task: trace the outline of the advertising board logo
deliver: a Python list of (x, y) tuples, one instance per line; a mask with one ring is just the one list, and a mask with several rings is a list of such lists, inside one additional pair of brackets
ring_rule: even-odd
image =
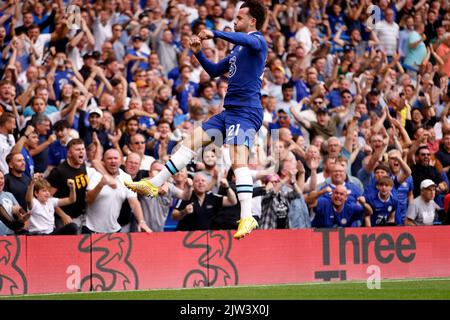
[(19, 237), (8, 236), (0, 239), (0, 295), (9, 295), (26, 294), (28, 291), (28, 286), (26, 277), (24, 273), (17, 263), (21, 253), (21, 247)]
[(92, 254), (92, 269), (91, 273), (80, 280), (80, 291), (99, 291), (122, 290), (131, 290), (139, 288), (139, 281), (137, 272), (133, 264), (128, 260), (131, 253), (132, 245), (132, 239), (130, 234), (126, 233), (113, 233), (111, 234), (105, 234), (98, 237), (89, 235), (85, 236), (80, 242), (78, 247), (79, 251), (88, 254)]
[[(416, 241), (412, 234), (404, 232), (395, 237), (389, 233), (379, 233), (381, 234), (369, 233), (360, 235), (356, 234), (347, 234), (345, 228), (337, 229), (317, 229), (313, 230), (320, 233), (322, 237), (322, 266), (332, 266), (362, 265), (372, 263), (386, 265), (396, 260), (403, 263), (410, 263), (416, 258)], [(341, 280), (347, 280), (347, 270), (344, 268), (336, 270), (321, 270), (315, 272), (315, 278), (329, 281), (334, 278)], [(337, 252), (339, 256), (332, 256), (331, 252)], [(337, 237), (332, 238), (331, 235), (337, 233)], [(351, 252), (354, 259), (349, 258)]]
[(229, 255), (232, 245), (232, 238), (231, 231), (224, 232), (208, 231), (202, 232), (188, 232), (183, 240), (183, 246), (187, 249), (200, 249), (198, 259), (198, 268), (189, 271), (184, 278), (183, 287), (201, 287), (217, 285), (221, 286), (234, 285), (238, 285), (238, 272), (234, 262), (230, 259)]

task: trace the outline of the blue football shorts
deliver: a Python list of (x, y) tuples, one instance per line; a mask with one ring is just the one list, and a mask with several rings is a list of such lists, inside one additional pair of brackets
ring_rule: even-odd
[(221, 146), (222, 144), (235, 145), (244, 145), (250, 149), (252, 147), (255, 135), (259, 130), (263, 121), (263, 112), (262, 108), (248, 107), (242, 107), (228, 107), (222, 112), (214, 116), (202, 124), (202, 128), (211, 138), (216, 145)]

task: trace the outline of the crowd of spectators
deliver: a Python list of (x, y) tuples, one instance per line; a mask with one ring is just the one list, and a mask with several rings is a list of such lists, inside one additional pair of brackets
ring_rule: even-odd
[[(122, 182), (156, 176), (184, 137), (203, 121), (222, 111), (227, 85), (227, 77), (211, 78), (203, 69), (189, 48), (189, 38), (204, 29), (233, 31), (233, 21), (242, 2), (234, 0), (81, 0), (19, 1), (7, 0), (0, 4), (0, 234), (62, 234), (146, 231), (236, 229), (240, 207), (235, 192), (235, 180), (227, 145), (199, 150), (194, 160), (161, 188), (157, 198), (140, 197), (126, 188)], [(250, 162), (254, 183), (252, 214), (257, 218), (262, 229), (308, 228), (447, 224), (449, 220), (450, 118), (450, 4), (443, 0), (361, 0), (262, 0), (269, 10), (262, 30), (269, 47), (261, 94), (264, 123), (250, 151)], [(217, 63), (234, 48), (221, 38), (202, 42), (204, 56)]]

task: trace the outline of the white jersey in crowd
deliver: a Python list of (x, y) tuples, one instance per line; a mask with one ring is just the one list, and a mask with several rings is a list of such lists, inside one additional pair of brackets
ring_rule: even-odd
[(33, 198), (32, 203), (31, 216), (29, 222), (29, 232), (37, 232), (45, 234), (49, 234), (54, 231), (55, 225), (55, 220), (54, 216), (55, 212), (55, 208), (58, 204), (59, 199), (52, 197), (44, 204), (43, 204), (37, 200), (38, 199)]
[(381, 46), (385, 52), (387, 56), (392, 56), (396, 53), (398, 44), (399, 36), (399, 27), (397, 23), (393, 22), (394, 23), (389, 23), (383, 20), (375, 24), (375, 31), (378, 38)]
[[(132, 198), (137, 198), (137, 194), (126, 188), (123, 181), (131, 181), (132, 179), (130, 175), (119, 169), (119, 175), (115, 178), (117, 186), (114, 190), (110, 185), (105, 185), (96, 197), (95, 201), (87, 205), (86, 218), (86, 227), (93, 231), (103, 233), (110, 233), (120, 231), (121, 227), (117, 220), (119, 216), (122, 205), (125, 200)], [(87, 187), (87, 191), (93, 190), (102, 179), (102, 174), (99, 172), (95, 172), (92, 176)]]
[(10, 172), (9, 171), (9, 167), (7, 163), (6, 162), (6, 156), (10, 153), (16, 142), (14, 136), (11, 134), (6, 135), (2, 134), (0, 134), (0, 169), (5, 175)]

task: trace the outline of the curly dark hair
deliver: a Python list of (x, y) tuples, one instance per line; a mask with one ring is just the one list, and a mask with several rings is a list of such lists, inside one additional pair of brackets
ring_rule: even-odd
[(266, 20), (267, 10), (266, 6), (259, 0), (248, 0), (244, 2), (240, 8), (249, 8), (249, 13), (252, 17), (256, 19), (256, 29), (259, 30), (261, 29), (264, 22)]

